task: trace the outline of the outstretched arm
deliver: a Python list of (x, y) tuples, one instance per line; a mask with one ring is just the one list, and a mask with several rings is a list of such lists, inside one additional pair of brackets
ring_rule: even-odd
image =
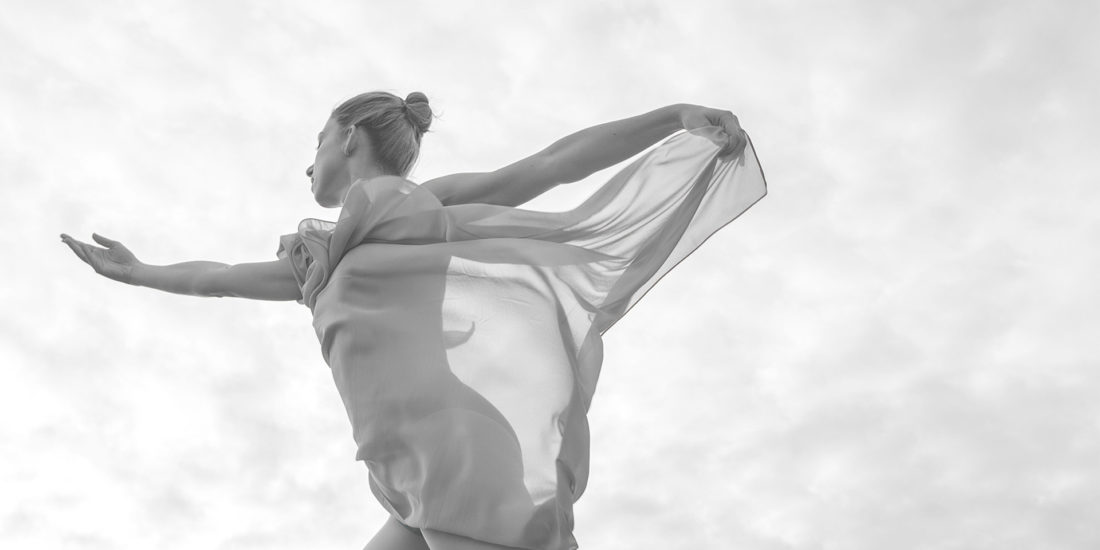
[(78, 257), (87, 263), (98, 273), (113, 280), (139, 286), (144, 286), (172, 293), (208, 297), (237, 297), (261, 300), (274, 300), (287, 301), (300, 299), (301, 295), (287, 258), (269, 262), (245, 263), (233, 265), (208, 261), (193, 261), (164, 266), (147, 265), (140, 261), (121, 243), (93, 233), (93, 240), (107, 248), (101, 248), (78, 241), (67, 235), (61, 234), (62, 241), (69, 246)]
[(433, 192), (443, 204), (484, 203), (517, 206), (560, 184), (574, 182), (631, 157), (678, 130), (715, 126), (723, 129), (725, 142), (720, 144), (722, 156), (739, 153), (747, 142), (736, 117), (731, 112), (691, 105), (678, 104), (660, 108), (644, 114), (587, 128), (559, 140), (540, 152), (493, 172), (455, 174), (427, 181), (421, 185)]

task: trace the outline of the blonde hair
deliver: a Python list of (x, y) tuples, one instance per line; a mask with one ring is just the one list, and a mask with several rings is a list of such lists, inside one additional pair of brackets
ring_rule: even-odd
[(383, 171), (390, 174), (405, 177), (417, 160), (422, 136), (429, 129), (432, 118), (432, 110), (424, 93), (412, 91), (404, 100), (393, 94), (381, 90), (357, 95), (345, 101), (332, 112), (332, 117), (343, 127), (356, 126), (364, 129), (370, 138), (375, 159)]

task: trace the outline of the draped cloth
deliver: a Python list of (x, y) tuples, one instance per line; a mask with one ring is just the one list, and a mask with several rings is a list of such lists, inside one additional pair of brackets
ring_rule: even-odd
[(444, 205), (428, 190), (396, 176), (361, 180), (351, 186), (336, 223), (310, 218), (302, 220), (296, 233), (281, 236), (277, 257), (288, 257), (321, 346), (352, 425), (358, 460), (367, 463), (371, 492), (400, 523), (507, 546), (546, 550), (578, 547), (573, 535), (573, 506), (588, 482), (589, 430), (586, 418), (603, 359), (602, 335), (664, 275), (714, 233), (767, 194), (764, 177), (751, 142), (740, 155), (719, 159), (717, 146), (702, 135), (721, 131), (710, 128), (674, 135), (613, 176), (578, 207), (560, 213), (486, 204)]

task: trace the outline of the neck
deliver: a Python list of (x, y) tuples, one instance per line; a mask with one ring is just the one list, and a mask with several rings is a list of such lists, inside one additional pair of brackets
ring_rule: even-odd
[(377, 166), (372, 163), (356, 163), (348, 167), (348, 171), (350, 178), (350, 183), (363, 179), (369, 180), (379, 176), (386, 175)]
[(348, 170), (349, 180), (348, 185), (344, 192), (345, 198), (347, 193), (355, 182), (361, 180), (369, 180), (386, 174), (372, 163), (356, 163), (348, 166)]

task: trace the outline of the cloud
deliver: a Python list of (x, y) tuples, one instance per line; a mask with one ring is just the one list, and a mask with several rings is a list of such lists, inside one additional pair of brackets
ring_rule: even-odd
[[(493, 4), (481, 12), (461, 3), (363, 4), (332, 1), (312, 5), (159, 3), (126, 8), (55, 2), (14, 6), (0, 23), (0, 97), (8, 124), (0, 126), (0, 159), (9, 182), (0, 187), (8, 264), (0, 291), (7, 312), (0, 324), (0, 450), (8, 459), (1, 470), (0, 539), (12, 547), (281, 547), (362, 545), (386, 517), (369, 492), (340, 403), (301, 305), (165, 295), (97, 278), (54, 239), (63, 231), (83, 238), (93, 230), (123, 241), (148, 263), (265, 261), (301, 218), (336, 215), (310, 205), (305, 176), (317, 128), (337, 101), (368, 88), (427, 92), (438, 115), (414, 178), (500, 167), (580, 128), (678, 101), (732, 108), (749, 130), (770, 181), (770, 195), (681, 264), (608, 334), (605, 364), (592, 414), (592, 482), (577, 506), (577, 539), (586, 547), (737, 545), (756, 548), (1094, 547), (1097, 482), (1090, 460), (1097, 452), (1095, 343), (1098, 195), (1089, 158), (1096, 145), (1094, 2), (1060, 3), (1057, 10), (1032, 3), (761, 5), (725, 2)], [(550, 208), (578, 201), (608, 173), (540, 197), (533, 205)]]

